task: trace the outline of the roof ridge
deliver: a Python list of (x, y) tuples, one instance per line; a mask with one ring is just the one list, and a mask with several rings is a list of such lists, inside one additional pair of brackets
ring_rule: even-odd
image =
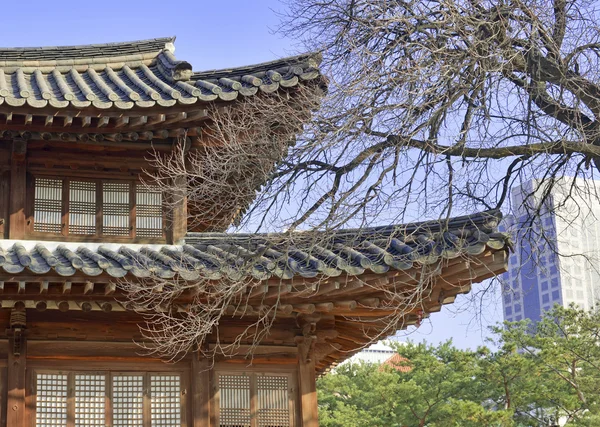
[(236, 75), (241, 74), (250, 70), (254, 73), (262, 71), (267, 71), (289, 66), (300, 65), (308, 65), (317, 68), (322, 60), (322, 55), (317, 52), (309, 52), (301, 54), (277, 59), (259, 63), (235, 67), (229, 67), (217, 69), (207, 70), (196, 72), (192, 75), (192, 80), (197, 80), (209, 77), (212, 78), (216, 78), (228, 75)]
[(113, 42), (97, 44), (54, 46), (24, 47), (0, 47), (0, 61), (5, 61), (9, 62), (18, 61), (29, 61), (62, 60), (71, 58), (94, 57), (114, 57), (135, 54), (156, 52), (156, 55), (170, 44), (174, 44), (175, 36), (169, 37), (157, 38), (124, 42)]
[[(481, 229), (481, 231), (488, 231), (495, 230), (502, 217), (502, 212), (498, 209), (493, 209), (470, 214), (453, 217), (446, 217), (435, 220), (431, 220), (401, 224), (396, 224), (359, 228), (340, 229), (332, 232), (332, 238), (343, 238), (349, 236), (358, 236), (365, 239), (368, 235), (383, 234), (405, 233), (407, 234), (414, 233), (427, 232), (431, 233), (468, 228), (471, 227)], [(226, 236), (231, 239), (262, 239), (286, 235), (286, 232), (278, 233), (238, 233), (216, 232), (188, 232), (185, 239), (190, 238), (195, 241), (205, 240), (209, 241), (213, 239)], [(316, 232), (306, 231), (297, 231), (292, 233), (291, 238), (300, 238), (312, 236)]]
[(72, 49), (77, 49), (91, 47), (109, 47), (114, 46), (135, 45), (156, 42), (173, 43), (177, 37), (175, 36), (154, 38), (120, 42), (113, 42), (99, 43), (75, 45), (49, 46), (33, 46), (11, 47), (0, 47), (0, 51), (23, 50), (49, 50)]

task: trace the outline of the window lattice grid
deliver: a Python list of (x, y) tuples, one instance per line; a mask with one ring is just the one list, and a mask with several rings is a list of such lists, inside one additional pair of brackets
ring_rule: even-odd
[(150, 379), (151, 405), (151, 423), (152, 427), (175, 427), (181, 425), (181, 406), (180, 377), (177, 375), (152, 375)]
[(103, 235), (128, 236), (130, 233), (130, 183), (102, 183), (103, 199)]
[(249, 427), (251, 418), (250, 397), (250, 377), (246, 375), (219, 375), (218, 379), (219, 395), (219, 425), (222, 427)]
[(155, 186), (150, 186), (139, 184), (136, 190), (136, 236), (145, 237), (162, 237), (163, 233), (163, 215), (162, 204), (163, 206), (162, 193), (159, 187)]
[(284, 376), (261, 376), (257, 376), (257, 396), (258, 398), (257, 419), (259, 427), (290, 427), (290, 405), (288, 393), (289, 384), (288, 383), (288, 377)]
[(62, 228), (62, 180), (53, 179), (35, 178), (34, 201), (34, 231), (53, 233), (60, 233)]
[(67, 375), (57, 374), (37, 374), (36, 383), (36, 427), (45, 427), (66, 426), (67, 422), (67, 406), (68, 380)]
[(112, 377), (112, 393), (113, 415), (113, 427), (143, 427), (143, 395), (144, 377), (141, 375), (116, 375)]
[(69, 234), (90, 235), (96, 234), (96, 215), (97, 211), (96, 202), (96, 185), (94, 182), (82, 181), (69, 181)]
[(105, 375), (99, 375), (83, 374), (75, 376), (75, 427), (96, 426), (100, 426), (104, 427), (106, 425), (105, 416)]

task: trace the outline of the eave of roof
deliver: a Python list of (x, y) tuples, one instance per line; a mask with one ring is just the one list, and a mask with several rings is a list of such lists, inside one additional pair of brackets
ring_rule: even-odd
[[(456, 218), (441, 226), (438, 221), (389, 227), (340, 231), (338, 237), (322, 242), (308, 239), (301, 233), (290, 240), (285, 239), (286, 235), (239, 235), (223, 233), (191, 233), (183, 246), (163, 245), (146, 246), (134, 245), (52, 244), (48, 242), (0, 241), (0, 269), (10, 274), (29, 272), (42, 275), (51, 273), (66, 277), (81, 275), (92, 277), (104, 274), (117, 278), (127, 276), (141, 278), (156, 276), (163, 278), (181, 277), (188, 280), (203, 278), (241, 280), (245, 275), (251, 280), (333, 277), (344, 275), (361, 275), (367, 273), (384, 274), (390, 271), (409, 270), (419, 265), (427, 265), (463, 256), (475, 256), (487, 251), (507, 250), (510, 244), (505, 234), (495, 232), (489, 221), (499, 221), (499, 212), (489, 212), (470, 216)], [(241, 272), (236, 266), (244, 266)]]
[(302, 55), (255, 65), (194, 73), (189, 62), (178, 60), (174, 55), (174, 38), (161, 38), (134, 42), (96, 45), (32, 48), (0, 48), (0, 103), (13, 107), (27, 106), (37, 108), (51, 107), (57, 109), (94, 107), (100, 109), (114, 109), (127, 110), (135, 107), (146, 108), (157, 106), (168, 107), (176, 105), (190, 105), (199, 102), (221, 101), (228, 102), (260, 92), (270, 93), (283, 88), (291, 88), (302, 82), (317, 79), (320, 75), (317, 68), (320, 61), (317, 55)]

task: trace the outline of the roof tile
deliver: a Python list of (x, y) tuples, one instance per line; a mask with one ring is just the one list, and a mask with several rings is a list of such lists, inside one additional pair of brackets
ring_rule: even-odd
[[(300, 81), (317, 79), (320, 75), (316, 67), (320, 59), (313, 55), (297, 56), (250, 66), (194, 73), (189, 63), (178, 59), (172, 54), (174, 38), (159, 38), (135, 42), (77, 46), (30, 48), (0, 48), (0, 102), (16, 107), (27, 104), (35, 108), (44, 108), (48, 103), (55, 108), (83, 108), (93, 105), (98, 108), (130, 109), (135, 106), (145, 108), (151, 107), (157, 104), (166, 107), (178, 104), (192, 104), (198, 101), (234, 101), (241, 95), (245, 97), (254, 95), (260, 90), (266, 93), (298, 85)], [(31, 100), (33, 92), (43, 94)], [(50, 91), (44, 87), (58, 86)]]

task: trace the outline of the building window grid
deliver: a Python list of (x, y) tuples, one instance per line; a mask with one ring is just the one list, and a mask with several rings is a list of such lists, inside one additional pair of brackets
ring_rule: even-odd
[(291, 375), (283, 373), (217, 372), (216, 383), (218, 391), (217, 397), (218, 427), (250, 427), (254, 416), (257, 427), (292, 427), (294, 410), (293, 405)]
[[(96, 237), (109, 236), (120, 238), (141, 238), (148, 239), (164, 237), (164, 199), (159, 187), (139, 183), (133, 180), (129, 181), (92, 180), (80, 179), (34, 177), (33, 181), (32, 210), (33, 220), (31, 230), (36, 233), (47, 234)], [(62, 221), (67, 218), (66, 224)]]
[[(183, 416), (185, 412), (183, 407), (181, 375), (175, 372), (169, 373), (114, 373), (109, 371), (95, 372), (70, 372), (35, 372), (34, 378), (36, 405), (35, 427), (66, 427), (70, 412), (73, 417), (75, 427), (93, 426), (97, 427), (111, 425), (115, 427), (181, 427), (185, 421)], [(112, 410), (109, 415), (106, 410), (107, 398), (111, 403)], [(146, 399), (144, 390), (150, 390)]]

